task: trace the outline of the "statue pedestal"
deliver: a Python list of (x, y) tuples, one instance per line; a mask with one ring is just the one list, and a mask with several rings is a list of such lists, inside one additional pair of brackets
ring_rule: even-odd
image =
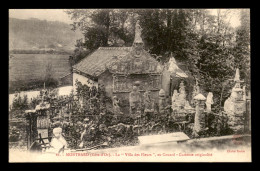
[(234, 104), (234, 113), (237, 115), (243, 116), (243, 114), (246, 110), (246, 102), (244, 101), (236, 101)]
[[(244, 125), (245, 117), (244, 115), (246, 108), (245, 104), (246, 105), (245, 101), (234, 101), (236, 102), (231, 102), (225, 103), (225, 105), (229, 105), (228, 108), (229, 110), (226, 111), (228, 118), (228, 123), (229, 127), (235, 131), (236, 132), (238, 131), (242, 131), (244, 129)], [(226, 106), (225, 106), (226, 108), (228, 107)]]

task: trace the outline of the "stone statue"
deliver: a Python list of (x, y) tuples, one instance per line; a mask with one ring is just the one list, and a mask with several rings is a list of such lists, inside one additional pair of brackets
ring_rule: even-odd
[(153, 101), (151, 97), (151, 91), (150, 90), (146, 90), (144, 94), (144, 109), (145, 107), (144, 112), (154, 112), (154, 105)]
[(209, 114), (211, 111), (211, 106), (213, 103), (213, 93), (211, 92), (209, 92), (207, 96), (206, 103), (205, 102), (206, 106), (206, 110)]
[(172, 96), (172, 108), (173, 110), (176, 109), (177, 105), (176, 107), (176, 102), (178, 98), (179, 94), (176, 89), (175, 91), (174, 89), (174, 92)]
[(200, 90), (197, 79), (196, 78), (196, 82), (194, 86), (193, 85), (193, 90), (192, 95), (191, 104), (195, 106), (195, 104), (194, 97), (201, 92), (200, 91)]
[(119, 100), (117, 96), (114, 96), (113, 99), (113, 109), (116, 115), (117, 114), (122, 114), (121, 109), (120, 111)]
[(183, 81), (181, 81), (179, 90), (179, 94), (177, 102), (177, 106), (182, 107), (186, 106), (185, 105), (186, 100), (186, 96), (185, 87)]
[[(234, 79), (235, 83), (235, 85), (232, 89), (232, 91), (230, 97), (225, 101), (224, 106), (224, 111), (232, 115), (237, 112), (241, 113), (245, 109), (241, 106), (243, 106), (243, 89), (241, 89), (240, 84), (241, 83), (239, 73), (239, 69), (236, 69), (236, 74)], [(237, 109), (240, 109), (240, 107), (242, 111), (239, 112)], [(245, 104), (245, 101), (244, 102)]]
[(162, 88), (159, 92), (159, 113), (164, 113), (165, 111), (166, 103), (165, 92)]
[(139, 57), (141, 56), (144, 44), (142, 39), (141, 36), (141, 32), (142, 30), (139, 23), (139, 19), (136, 23), (135, 30), (135, 38), (133, 44), (133, 48), (134, 56), (138, 58)]
[(141, 36), (141, 33), (142, 29), (139, 23), (140, 23), (138, 19), (135, 26), (135, 36), (134, 43), (143, 43)]
[(141, 96), (140, 92), (138, 90), (137, 86), (133, 86), (133, 90), (132, 91), (129, 95), (130, 110), (130, 114), (134, 114), (137, 113), (138, 110), (140, 110)]
[(244, 124), (243, 120), (244, 120), (243, 115), (246, 110), (246, 100), (244, 100), (243, 95), (243, 89), (241, 89), (240, 84), (243, 81), (240, 81), (239, 70), (240, 69), (236, 69), (235, 79), (234, 77), (235, 84), (233, 88), (232, 87), (232, 92), (229, 98), (225, 101), (224, 106), (224, 110), (227, 114), (228, 118), (228, 123), (229, 127), (235, 131), (237, 131), (243, 129)]
[(205, 116), (203, 110), (204, 112), (204, 107), (206, 98), (201, 94), (199, 94), (194, 97), (194, 98), (196, 105), (196, 111), (194, 121), (193, 134), (196, 138), (197, 137), (199, 132), (205, 127)]

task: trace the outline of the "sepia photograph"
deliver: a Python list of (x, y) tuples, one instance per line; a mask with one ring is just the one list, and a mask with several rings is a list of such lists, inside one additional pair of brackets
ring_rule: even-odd
[(209, 162), (252, 162), (251, 131), (251, 85), (250, 8), (221, 8), (212, 9), (197, 8), (115, 9), (8, 9), (9, 33), (9, 64), (8, 143), (9, 163), (94, 162)]

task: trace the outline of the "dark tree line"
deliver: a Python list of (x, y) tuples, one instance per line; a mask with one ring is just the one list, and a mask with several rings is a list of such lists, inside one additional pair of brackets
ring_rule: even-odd
[(178, 60), (184, 62), (191, 73), (198, 81), (202, 89), (206, 92), (212, 91), (214, 95), (216, 104), (223, 105), (224, 101), (230, 94), (229, 90), (233, 85), (230, 79), (234, 79), (235, 69), (239, 67), (241, 79), (245, 81), (247, 90), (250, 90), (250, 22), (249, 10), (240, 10), (240, 19), (241, 25), (236, 28), (231, 27), (228, 21), (232, 10), (218, 10), (216, 15), (210, 14), (208, 10), (204, 9), (115, 9), (77, 9), (73, 10), (65, 10), (74, 22), (72, 25), (74, 30), (80, 29), (84, 35), (84, 39), (78, 40), (72, 60), (73, 65), (101, 46), (131, 46), (134, 38), (134, 30), (136, 21), (139, 20), (142, 28), (142, 37), (145, 43), (145, 49), (154, 54), (161, 56), (160, 61), (164, 63), (168, 61), (171, 53)]

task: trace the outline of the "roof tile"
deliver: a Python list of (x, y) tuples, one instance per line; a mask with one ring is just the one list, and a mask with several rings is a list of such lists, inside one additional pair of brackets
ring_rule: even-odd
[(102, 73), (106, 70), (106, 64), (110, 63), (113, 60), (114, 56), (118, 56), (125, 55), (131, 50), (131, 47), (100, 47), (94, 52), (90, 55), (86, 57), (81, 61), (73, 66), (73, 68), (78, 70), (82, 72), (93, 76), (97, 76)]

